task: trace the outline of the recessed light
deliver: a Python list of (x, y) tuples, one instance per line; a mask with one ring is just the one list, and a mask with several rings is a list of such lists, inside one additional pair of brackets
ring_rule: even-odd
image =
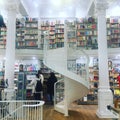
[(37, 59), (35, 58), (37, 57), (32, 57), (33, 60)]

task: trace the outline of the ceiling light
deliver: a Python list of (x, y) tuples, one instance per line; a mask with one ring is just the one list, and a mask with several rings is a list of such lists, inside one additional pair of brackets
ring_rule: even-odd
[(115, 59), (120, 59), (120, 55), (119, 54), (115, 56)]
[(48, 13), (51, 14), (52, 12), (52, 10), (49, 10)]
[(2, 58), (5, 60), (6, 60), (6, 57)]
[(67, 18), (67, 14), (64, 12), (60, 12), (59, 17), (65, 18), (66, 16)]
[(70, 4), (74, 1), (72, 0), (63, 0), (63, 3), (66, 4)]
[(58, 7), (62, 7), (66, 5), (69, 5), (73, 3), (73, 0), (51, 0), (51, 2), (54, 6)]
[(51, 0), (51, 2), (54, 6), (58, 7), (61, 6), (62, 3), (61, 0)]
[(34, 4), (36, 8), (40, 5), (38, 3), (34, 1)]
[(4, 5), (4, 1), (2, 0), (0, 0), (0, 5)]
[(33, 60), (37, 59), (35, 58), (37, 57), (32, 57)]
[(111, 9), (108, 9), (107, 14), (107, 16), (120, 16), (120, 13), (117, 11), (120, 11), (120, 6), (117, 5)]

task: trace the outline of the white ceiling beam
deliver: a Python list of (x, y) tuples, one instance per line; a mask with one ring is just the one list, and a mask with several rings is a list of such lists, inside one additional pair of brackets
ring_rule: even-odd
[(27, 13), (30, 17), (36, 17), (37, 16), (38, 17), (37, 13), (38, 15), (38, 11), (35, 6), (33, 0), (21, 0), (21, 2)]
[(91, 15), (91, 17), (94, 13), (94, 0), (91, 0), (89, 3), (88, 7), (87, 12), (86, 12), (88, 16)]

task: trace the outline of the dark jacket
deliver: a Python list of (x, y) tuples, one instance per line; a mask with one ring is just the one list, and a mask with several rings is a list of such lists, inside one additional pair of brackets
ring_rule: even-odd
[(54, 85), (56, 81), (57, 83), (57, 79), (55, 75), (53, 74), (55, 73), (50, 73), (50, 76), (47, 81), (47, 93), (50, 94), (54, 94)]

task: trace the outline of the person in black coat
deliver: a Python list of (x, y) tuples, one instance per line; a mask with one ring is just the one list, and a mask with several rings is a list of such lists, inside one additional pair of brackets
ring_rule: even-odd
[(51, 71), (50, 76), (47, 81), (47, 92), (50, 98), (51, 105), (52, 103), (53, 105), (54, 92), (54, 85), (57, 81), (57, 78), (53, 72), (52, 73)]

